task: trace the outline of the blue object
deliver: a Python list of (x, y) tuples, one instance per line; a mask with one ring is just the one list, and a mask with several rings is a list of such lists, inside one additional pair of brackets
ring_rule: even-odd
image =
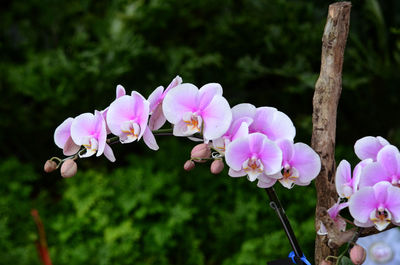
[[(291, 258), (294, 264), (297, 264), (294, 258), (295, 258), (295, 256), (294, 251), (293, 251), (289, 253), (288, 257)], [(304, 264), (308, 265), (312, 265), (311, 264), (306, 258), (304, 255), (303, 253), (303, 255), (300, 259), (304, 262)]]

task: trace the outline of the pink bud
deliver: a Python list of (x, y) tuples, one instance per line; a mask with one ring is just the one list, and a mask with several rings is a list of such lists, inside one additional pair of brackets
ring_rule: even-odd
[(77, 165), (75, 161), (71, 159), (66, 159), (68, 160), (65, 160), (61, 167), (61, 176), (65, 178), (68, 178), (74, 176), (77, 172)]
[(353, 263), (357, 265), (359, 265), (363, 263), (365, 261), (366, 257), (366, 252), (364, 248), (359, 245), (355, 245), (350, 251), (350, 258)]
[(184, 170), (188, 171), (192, 170), (195, 166), (195, 163), (191, 160), (189, 160), (185, 162), (184, 166)]
[(45, 164), (44, 165), (44, 171), (47, 173), (49, 173), (57, 169), (57, 165), (56, 162), (55, 162), (51, 160), (47, 160)]
[(324, 260), (320, 262), (320, 265), (332, 265), (332, 262), (327, 260)]
[(217, 159), (213, 161), (210, 168), (212, 174), (217, 174), (221, 173), (224, 168), (224, 163), (221, 159)]
[(206, 144), (202, 143), (204, 144), (199, 144), (194, 147), (191, 152), (191, 158), (196, 162), (206, 162), (206, 159), (210, 158), (211, 154), (211, 152), (210, 147)]

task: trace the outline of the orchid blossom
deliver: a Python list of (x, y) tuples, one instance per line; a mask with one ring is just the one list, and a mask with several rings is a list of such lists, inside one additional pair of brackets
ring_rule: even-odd
[(345, 160), (342, 160), (337, 168), (335, 178), (335, 183), (337, 192), (341, 198), (350, 198), (350, 196), (358, 190), (359, 186), (360, 178), (362, 170), (365, 166), (373, 162), (374, 161), (370, 158), (363, 160), (357, 164), (353, 171), (353, 177), (351, 174), (351, 166), (349, 162)]
[(104, 119), (102, 115), (99, 111), (95, 111), (95, 115), (88, 113), (84, 113), (76, 117), (73, 121), (71, 125), (71, 136), (74, 142), (79, 145), (83, 145), (86, 149), (86, 153), (78, 155), (81, 157), (87, 157), (91, 156), (95, 154), (99, 156), (104, 153), (104, 155), (112, 162), (116, 161), (111, 147), (106, 143), (107, 132), (106, 134), (106, 125)]
[(173, 132), (174, 136), (190, 136), (196, 133), (202, 133), (205, 141), (213, 140), (222, 136), (228, 129), (232, 120), (232, 113), (228, 102), (222, 95), (222, 87), (216, 83), (207, 84), (199, 89), (192, 84), (185, 83), (172, 88), (166, 95), (163, 102), (163, 111), (167, 120), (174, 125)]
[[(345, 231), (346, 229), (346, 222), (343, 218), (339, 216), (340, 211), (345, 208), (349, 206), (348, 202), (342, 203), (340, 203), (340, 197), (339, 200), (332, 207), (327, 210), (328, 214), (332, 220), (333, 220), (336, 227), (339, 231)], [(317, 232), (318, 235), (325, 235), (329, 234), (324, 224), (321, 221), (320, 225), (320, 229)]]
[[(117, 85), (116, 90), (116, 99), (117, 99), (125, 95), (126, 95), (126, 91), (124, 87), (121, 85)], [(107, 115), (109, 107), (108, 107), (102, 111), (101, 112), (105, 121), (107, 120)], [(107, 122), (106, 125), (107, 134), (111, 133), (110, 129), (108, 127)]]
[(153, 134), (147, 125), (149, 113), (149, 102), (141, 95), (137, 92), (133, 91), (131, 96), (125, 95), (117, 99), (110, 105), (107, 116), (107, 123), (109, 128), (113, 134), (118, 136), (121, 143), (130, 143), (139, 139), (143, 136), (144, 141), (148, 147), (154, 150), (159, 149)]
[(282, 156), (282, 152), (276, 143), (270, 140), (264, 135), (260, 133), (253, 133), (235, 140), (227, 146), (227, 149), (225, 155), (226, 164), (230, 167), (228, 174), (232, 177), (239, 177), (247, 175), (250, 181), (254, 181), (263, 174), (274, 174), (281, 170)]
[(321, 168), (321, 162), (317, 153), (309, 146), (303, 143), (298, 143), (294, 144), (292, 141), (285, 139), (276, 142), (282, 151), (283, 156), (282, 165), (282, 170), (272, 175), (264, 175), (259, 178), (258, 185), (259, 187), (264, 188), (270, 187), (270, 184), (274, 178), (279, 181), (283, 186), (289, 189), (296, 185), (304, 186), (309, 185), (312, 180), (317, 176)]
[(74, 154), (78, 152), (80, 148), (80, 146), (78, 145), (72, 140), (71, 135), (71, 125), (74, 119), (70, 117), (69, 117), (60, 124), (56, 129), (54, 135), (54, 141), (59, 148), (63, 149), (63, 151), (64, 155), (69, 156)]
[(372, 186), (362, 188), (350, 197), (349, 202), (349, 207), (350, 213), (355, 220), (355, 225), (362, 227), (368, 227), (375, 226), (380, 231), (384, 230), (391, 222), (396, 225), (400, 225), (400, 188), (394, 186), (390, 183), (386, 181), (382, 181)]
[(363, 170), (360, 179), (360, 187), (371, 186), (381, 181), (387, 181), (391, 183), (396, 186), (400, 186), (400, 152), (395, 146), (391, 145), (387, 145), (378, 152), (377, 157), (377, 161), (369, 164)]
[(164, 91), (164, 87), (160, 86), (155, 89), (150, 95), (148, 98), (148, 100), (150, 104), (150, 111), (149, 128), (152, 130), (157, 130), (159, 129), (165, 124), (166, 120), (162, 108), (162, 103), (167, 93), (173, 88), (182, 83), (182, 79), (180, 76), (176, 76)]

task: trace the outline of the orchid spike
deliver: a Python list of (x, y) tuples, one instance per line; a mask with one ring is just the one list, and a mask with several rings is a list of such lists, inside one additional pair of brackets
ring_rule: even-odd
[(351, 171), (351, 166), (348, 161), (342, 160), (337, 168), (335, 178), (335, 184), (337, 192), (341, 198), (350, 198), (352, 194), (353, 194), (358, 190), (360, 181), (361, 173), (364, 167), (373, 162), (371, 158), (360, 161), (356, 166), (353, 171), (353, 177)]
[(232, 113), (228, 102), (222, 95), (222, 89), (221, 85), (214, 83), (207, 84), (199, 89), (192, 84), (185, 83), (172, 88), (166, 95), (163, 102), (163, 111), (167, 120), (174, 125), (173, 134), (176, 136), (190, 136), (196, 133), (202, 133), (204, 138), (205, 142), (219, 138), (228, 130), (232, 120)]
[(121, 143), (130, 143), (134, 141), (139, 140), (143, 137), (146, 144), (150, 148), (154, 150), (159, 149), (154, 136), (151, 131), (147, 126), (147, 124), (149, 113), (149, 103), (144, 97), (134, 90), (131, 96), (125, 95), (117, 99), (110, 105), (107, 116), (107, 124), (113, 134), (119, 137)]
[(369, 164), (363, 170), (361, 174), (360, 181), (360, 187), (371, 186), (381, 181), (387, 181), (391, 183), (396, 186), (400, 186), (400, 152), (395, 146), (391, 145), (387, 145), (378, 152), (377, 157), (377, 161)]
[(394, 186), (390, 183), (386, 181), (383, 181), (376, 184), (372, 187), (363, 187), (349, 198), (349, 207), (350, 213), (355, 220), (355, 225), (362, 227), (368, 227), (375, 226), (377, 230), (381, 231), (385, 229), (391, 222), (396, 225), (400, 225), (400, 188)]
[(355, 145), (354, 146), (354, 150), (358, 158), (362, 160), (370, 158), (376, 161), (378, 152), (385, 146), (390, 144), (389, 143), (385, 138), (379, 136), (375, 137), (371, 136), (366, 136), (356, 141)]
[(236, 105), (232, 109), (233, 119), (236, 120), (240, 118), (247, 117), (253, 119), (249, 127), (249, 133), (259, 132), (266, 135), (269, 139), (274, 141), (281, 140), (285, 139), (293, 141), (296, 131), (293, 123), (287, 115), (280, 111), (272, 107), (262, 107), (256, 108), (254, 105), (246, 103)]
[(232, 177), (238, 177), (247, 175), (250, 181), (255, 181), (260, 176), (264, 174), (275, 174), (281, 169), (282, 157), (282, 152), (276, 144), (261, 133), (254, 133), (247, 136), (239, 138), (235, 140), (227, 146), (225, 157), (227, 165), (230, 167), (229, 174)]
[(71, 135), (71, 125), (74, 119), (70, 117), (69, 117), (60, 124), (56, 129), (54, 135), (54, 141), (59, 148), (63, 149), (63, 151), (64, 155), (68, 156), (73, 155), (79, 151), (80, 147), (79, 145), (78, 145), (72, 140)]
[(321, 167), (321, 163), (320, 158), (316, 152), (309, 146), (303, 143), (298, 143), (294, 144), (292, 141), (285, 139), (276, 142), (282, 151), (283, 155), (282, 166), (282, 171), (272, 175), (265, 175), (259, 178), (258, 186), (263, 188), (267, 187), (271, 181), (267, 178), (277, 179), (285, 188), (291, 189), (295, 185), (305, 186), (310, 184), (311, 181), (319, 174)]
[(104, 155), (112, 162), (116, 161), (112, 150), (106, 142), (107, 133), (106, 132), (106, 125), (103, 117), (101, 113), (96, 110), (94, 115), (90, 113), (84, 113), (80, 115), (75, 118), (71, 125), (71, 136), (74, 142), (80, 145), (82, 145), (86, 148), (86, 152), (79, 157), (88, 157), (94, 155), (99, 156), (104, 153)]
[[(332, 207), (327, 210), (328, 214), (332, 220), (333, 220), (335, 225), (338, 230), (344, 232), (346, 229), (346, 223), (344, 219), (339, 216), (340, 211), (345, 208), (349, 206), (348, 202), (342, 203), (340, 203), (340, 197), (337, 202)], [(325, 235), (329, 234), (324, 224), (321, 221), (320, 228), (317, 232), (318, 235)]]
[(173, 88), (181, 84), (182, 83), (182, 79), (180, 76), (176, 76), (164, 91), (164, 87), (160, 86), (155, 89), (150, 95), (148, 98), (148, 100), (150, 104), (150, 111), (149, 128), (152, 130), (157, 130), (159, 129), (165, 124), (166, 120), (162, 108), (162, 103), (167, 93)]

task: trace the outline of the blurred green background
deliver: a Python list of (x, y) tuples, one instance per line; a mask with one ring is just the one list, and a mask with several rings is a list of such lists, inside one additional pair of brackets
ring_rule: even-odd
[[(225, 172), (216, 176), (209, 173), (209, 164), (198, 165), (192, 172), (184, 172), (181, 167), (189, 155), (192, 143), (186, 139), (158, 138), (160, 149), (157, 153), (148, 149), (142, 142), (113, 147), (118, 161), (112, 164), (103, 157), (80, 160), (78, 174), (70, 179), (62, 179), (58, 172), (44, 175), (43, 164), (50, 156), (61, 156), (62, 152), (53, 144), (53, 131), (65, 118), (105, 108), (115, 98), (115, 86), (122, 83), (128, 91), (137, 90), (146, 97), (159, 85), (165, 86), (178, 74), (186, 81), (200, 86), (209, 82), (220, 82), (231, 105), (246, 102), (259, 106), (274, 106), (291, 117), (297, 129), (296, 140), (310, 144), (313, 88), (319, 72), (321, 39), (329, 2), (316, 0), (289, 1), (279, 0), (150, 0), (74, 1), (29, 0), (25, 1), (5, 1), (0, 12), (0, 142), (0, 264), (40, 264), (34, 243), (39, 238), (29, 209), (38, 209), (44, 223), (53, 264), (210, 264), (239, 265), (263, 264), (271, 260), (285, 257), (291, 250), (275, 214), (267, 205), (267, 198), (263, 191), (245, 179), (231, 179)], [(381, 135), (395, 145), (400, 146), (399, 98), (400, 68), (400, 2), (395, 0), (361, 0), (353, 2), (350, 30), (344, 62), (343, 90), (338, 112), (337, 160), (346, 158), (354, 163), (353, 143), (364, 135)], [(312, 186), (289, 189), (276, 188), (305, 253), (311, 260), (313, 256), (315, 190)]]

